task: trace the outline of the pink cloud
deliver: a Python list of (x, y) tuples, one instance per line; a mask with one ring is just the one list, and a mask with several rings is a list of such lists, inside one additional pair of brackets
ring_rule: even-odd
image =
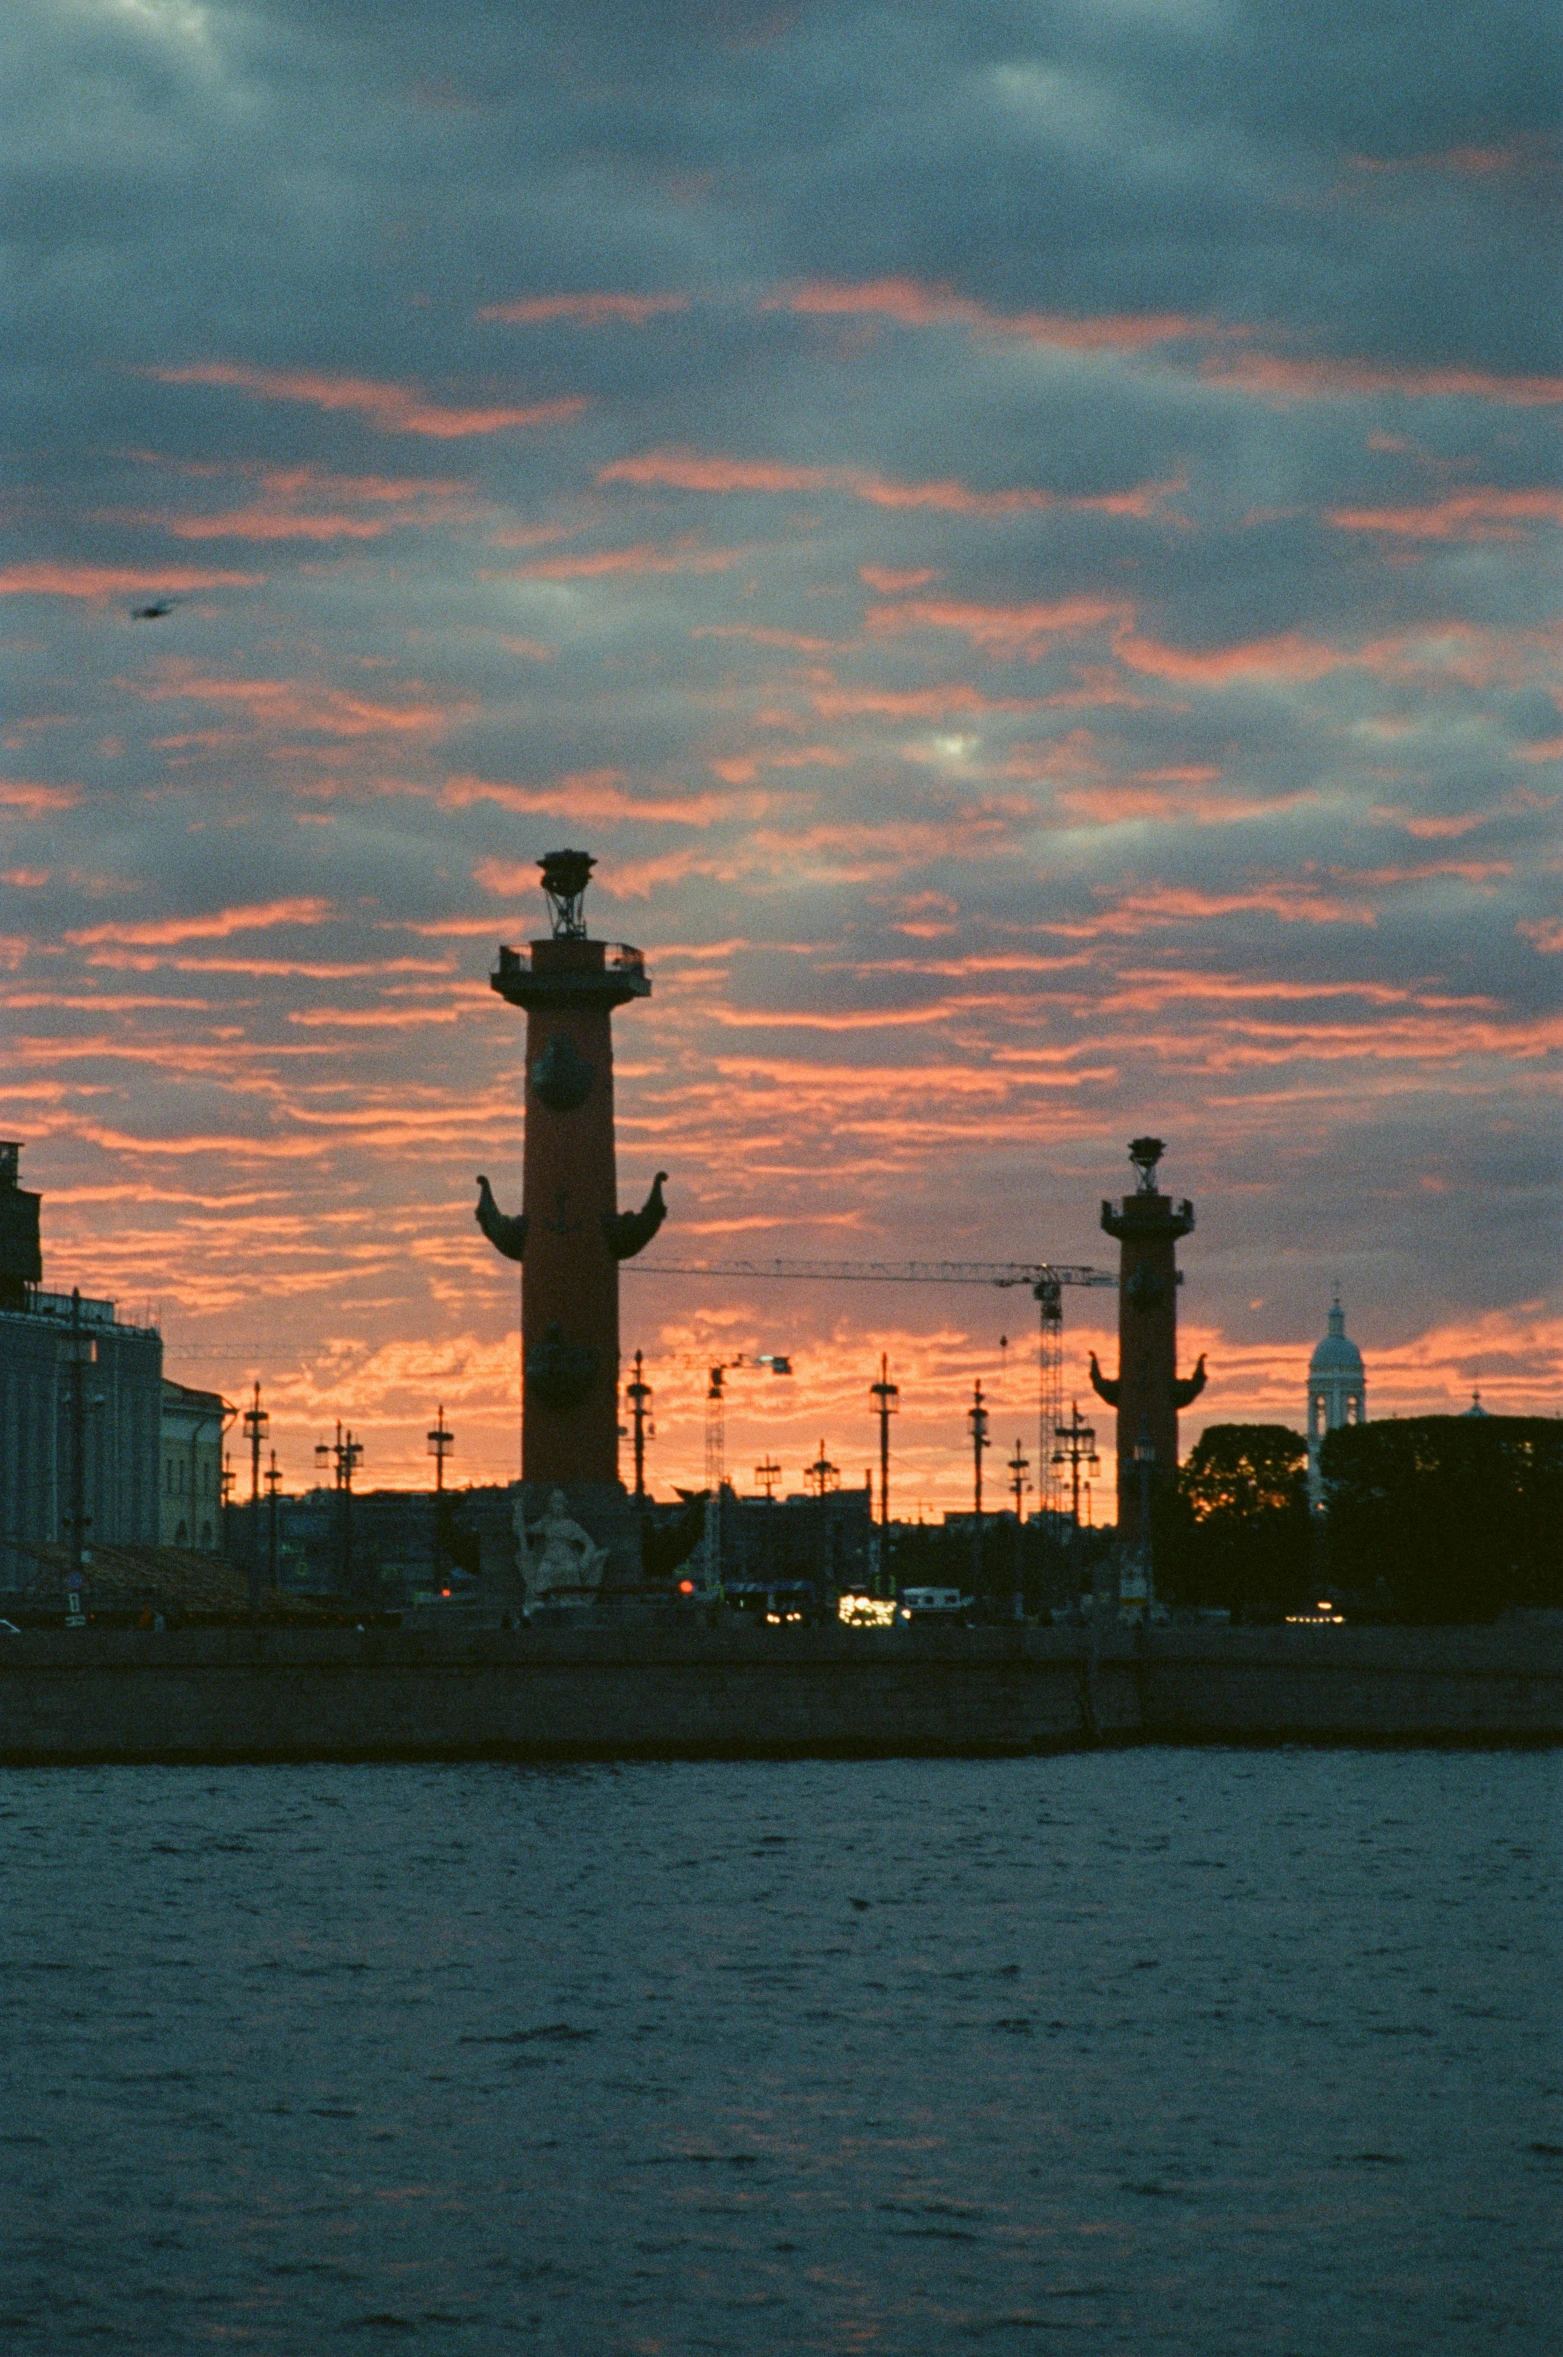
[(486, 306), (476, 312), (478, 320), (522, 324), (542, 324), (562, 321), (588, 329), (612, 323), (625, 323), (638, 326), (657, 315), (687, 311), (690, 298), (681, 292), (646, 295), (596, 293), (521, 298), (505, 303)]
[[(624, 790), (622, 772), (603, 770), (562, 777), (539, 787), (526, 787), (468, 776), (447, 777), (436, 798), (442, 807), (463, 808), (486, 802), (521, 814), (551, 814), (570, 819), (682, 824), (704, 827), (739, 816), (757, 816), (767, 804), (767, 796), (737, 796), (712, 792), (678, 795), (637, 795)], [(527, 872), (528, 888), (537, 889), (536, 865)], [(518, 872), (507, 863), (499, 863), (507, 877)]]
[(890, 481), (869, 470), (836, 466), (826, 467), (763, 459), (741, 459), (677, 449), (661, 449), (611, 462), (597, 471), (595, 481), (713, 493), (816, 494), (836, 492), (893, 512), (922, 511), (992, 517), (1054, 509), (1147, 517), (1170, 492), (1182, 487), (1182, 481), (1133, 486), (1120, 493), (1064, 497), (1043, 488), (1019, 487), (982, 493), (952, 478), (919, 483)]
[(738, 639), (753, 644), (805, 653), (835, 653), (849, 650), (853, 642), (813, 637), (776, 627), (744, 624), (696, 625), (689, 634), (695, 639)]
[(63, 786), (19, 781), (0, 780), (0, 807), (19, 811), (29, 816), (36, 817), (77, 807), (82, 799), (82, 790), (76, 785)]
[(616, 575), (646, 575), (676, 573), (709, 573), (729, 570), (745, 559), (745, 550), (710, 548), (688, 541), (658, 546), (644, 543), (628, 547), (545, 559), (517, 568), (505, 577), (515, 579), (585, 579)]
[(240, 931), (265, 930), (284, 925), (315, 925), (331, 915), (331, 904), (324, 899), (308, 897), (233, 907), (203, 916), (174, 917), (137, 923), (114, 922), (67, 933), (67, 940), (78, 947), (110, 942), (130, 946), (166, 946), (190, 940), (226, 938)]
[(1176, 682), (1215, 687), (1236, 679), (1263, 676), (1313, 682), (1354, 658), (1350, 654), (1294, 632), (1202, 652), (1175, 648), (1142, 636), (1126, 625), (1115, 636), (1114, 645), (1122, 660), (1134, 670)]
[(1209, 318), (1180, 314), (1124, 314), (1081, 317), (1039, 312), (1005, 313), (959, 295), (948, 286), (895, 278), (855, 284), (808, 282), (769, 297), (764, 307), (817, 317), (883, 318), (905, 327), (963, 327), (980, 334), (1013, 338), (1075, 350), (1139, 351), (1166, 342), (1221, 339), (1250, 334), (1252, 329), (1230, 327)]
[(306, 403), (327, 411), (359, 414), (379, 431), (415, 433), (439, 439), (456, 439), (515, 428), (572, 422), (588, 407), (584, 397), (569, 397), (525, 405), (458, 406), (433, 401), (417, 388), (307, 370), (269, 369), (234, 363), (214, 362), (177, 368), (151, 368), (139, 372), (166, 384), (229, 387), (261, 399)]
[(391, 527), (385, 520), (329, 515), (306, 516), (252, 508), (205, 516), (184, 516), (166, 520), (162, 526), (171, 536), (186, 540), (230, 538), (260, 541), (309, 540), (323, 542), (344, 538), (367, 540), (382, 537)]
[(934, 568), (913, 568), (901, 570), (883, 566), (865, 565), (858, 568), (860, 578), (867, 586), (884, 595), (892, 595), (925, 586), (940, 576)]
[(1340, 358), (1296, 358), (1258, 352), (1212, 355), (1200, 364), (1200, 376), (1212, 385), (1283, 403), (1302, 400), (1353, 399), (1388, 395), (1406, 398), (1481, 399), (1516, 407), (1563, 404), (1563, 377), (1533, 375), (1511, 376), (1465, 367), (1392, 366)]
[(1134, 934), (1148, 927), (1204, 922), (1231, 914), (1256, 913), (1273, 915), (1284, 922), (1376, 924), (1372, 908), (1332, 896), (1310, 883), (1273, 882), (1236, 892), (1205, 892), (1189, 888), (1157, 887), (1127, 895), (1096, 918), (1077, 923), (1048, 921), (1040, 929), (1070, 937), (1088, 938), (1102, 934)]
[(869, 607), (865, 615), (865, 627), (881, 636), (920, 630), (948, 630), (965, 637), (975, 646), (1000, 654), (1043, 651), (1056, 637), (1088, 631), (1110, 623), (1126, 626), (1134, 619), (1132, 606), (1086, 597), (1002, 606), (989, 606), (966, 601), (915, 599), (900, 604)]
[(219, 678), (199, 674), (191, 663), (175, 661), (163, 664), (153, 683), (136, 685), (134, 692), (145, 701), (193, 700), (238, 708), (260, 727), (302, 729), (345, 740), (381, 735), (431, 735), (440, 733), (471, 708), (422, 702), (395, 704), (375, 700), (309, 681)]
[(808, 699), (819, 716), (826, 719), (855, 715), (872, 715), (895, 719), (938, 718), (950, 712), (987, 712), (1026, 713), (1038, 709), (1036, 700), (986, 697), (966, 683), (949, 683), (915, 690), (836, 689), (812, 693)]
[(1521, 537), (1527, 527), (1537, 524), (1563, 525), (1563, 491), (1545, 490), (1501, 491), (1488, 489), (1466, 492), (1423, 504), (1403, 507), (1345, 508), (1328, 511), (1328, 522), (1340, 529), (1419, 539), (1454, 540), (1512, 539)]
[(265, 581), (263, 575), (177, 566), (154, 572), (142, 567), (115, 566), (40, 561), (18, 563), (0, 568), (0, 595), (50, 595), (93, 600), (141, 594), (175, 593), (180, 594), (221, 587), (254, 587)]

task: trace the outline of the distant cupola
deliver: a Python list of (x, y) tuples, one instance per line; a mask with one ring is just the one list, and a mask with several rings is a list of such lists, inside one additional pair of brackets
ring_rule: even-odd
[(1323, 1489), (1319, 1460), (1324, 1433), (1344, 1425), (1366, 1422), (1365, 1375), (1361, 1352), (1345, 1333), (1344, 1313), (1338, 1288), (1328, 1315), (1327, 1332), (1313, 1352), (1308, 1373), (1307, 1422), (1310, 1503), (1317, 1509), (1322, 1505)]

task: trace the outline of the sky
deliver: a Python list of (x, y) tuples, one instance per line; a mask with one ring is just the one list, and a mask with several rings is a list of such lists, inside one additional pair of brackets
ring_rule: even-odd
[[(522, 1020), (487, 987), (496, 947), (544, 930), (534, 862), (560, 842), (595, 853), (591, 929), (645, 949), (654, 995), (616, 1017), (621, 1201), (670, 1171), (662, 1255), (1114, 1261), (1098, 1206), (1132, 1182), (1125, 1142), (1150, 1129), (1199, 1224), (1182, 1249), (1181, 1355), (1210, 1363), (1183, 1445), (1212, 1420), (1302, 1420), (1306, 1364), (1337, 1281), (1367, 1362), (1369, 1414), (1559, 1407), (1560, 692), (1557, 29), (1544, 1), (1108, 0), (904, 6), (366, 0), (9, 0), (4, 27), (0, 848), (1, 1122), (44, 1200), (45, 1279), (157, 1315), (171, 1375), (238, 1397), (258, 1377), (290, 1487), (337, 1416), (364, 1438), (363, 1484), (421, 1483), (436, 1405), (457, 1433), (452, 1479), (510, 1479), (517, 1468), (517, 1278), (473, 1224), (474, 1173), (519, 1201)], [(902, 1386), (892, 1505), (934, 1513), (969, 1494), (963, 1410), (980, 1375), (1002, 1440), (1035, 1437), (1035, 1335), (1023, 1293), (694, 1282), (626, 1272), (622, 1339), (651, 1361), (655, 1487), (699, 1480), (706, 1357), (788, 1350), (793, 1378), (733, 1377), (729, 1465), (775, 1453), (790, 1489), (818, 1447), (860, 1480), (880, 1351)], [(1112, 1294), (1066, 1294), (1066, 1391), (1088, 1402), (1085, 1351), (1116, 1359)]]

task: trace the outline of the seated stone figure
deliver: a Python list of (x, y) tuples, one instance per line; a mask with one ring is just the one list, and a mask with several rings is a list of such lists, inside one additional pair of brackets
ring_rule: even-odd
[(556, 1487), (549, 1499), (546, 1512), (537, 1522), (525, 1523), (523, 1507), (518, 1503), (515, 1512), (518, 1546), (529, 1610), (588, 1605), (597, 1598), (609, 1549), (595, 1545), (587, 1531), (569, 1515), (565, 1493)]

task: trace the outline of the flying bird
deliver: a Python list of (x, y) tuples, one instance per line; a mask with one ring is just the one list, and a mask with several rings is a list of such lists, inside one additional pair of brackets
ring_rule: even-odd
[(160, 599), (133, 609), (131, 619), (142, 621), (151, 621), (165, 617), (173, 611), (174, 600)]

